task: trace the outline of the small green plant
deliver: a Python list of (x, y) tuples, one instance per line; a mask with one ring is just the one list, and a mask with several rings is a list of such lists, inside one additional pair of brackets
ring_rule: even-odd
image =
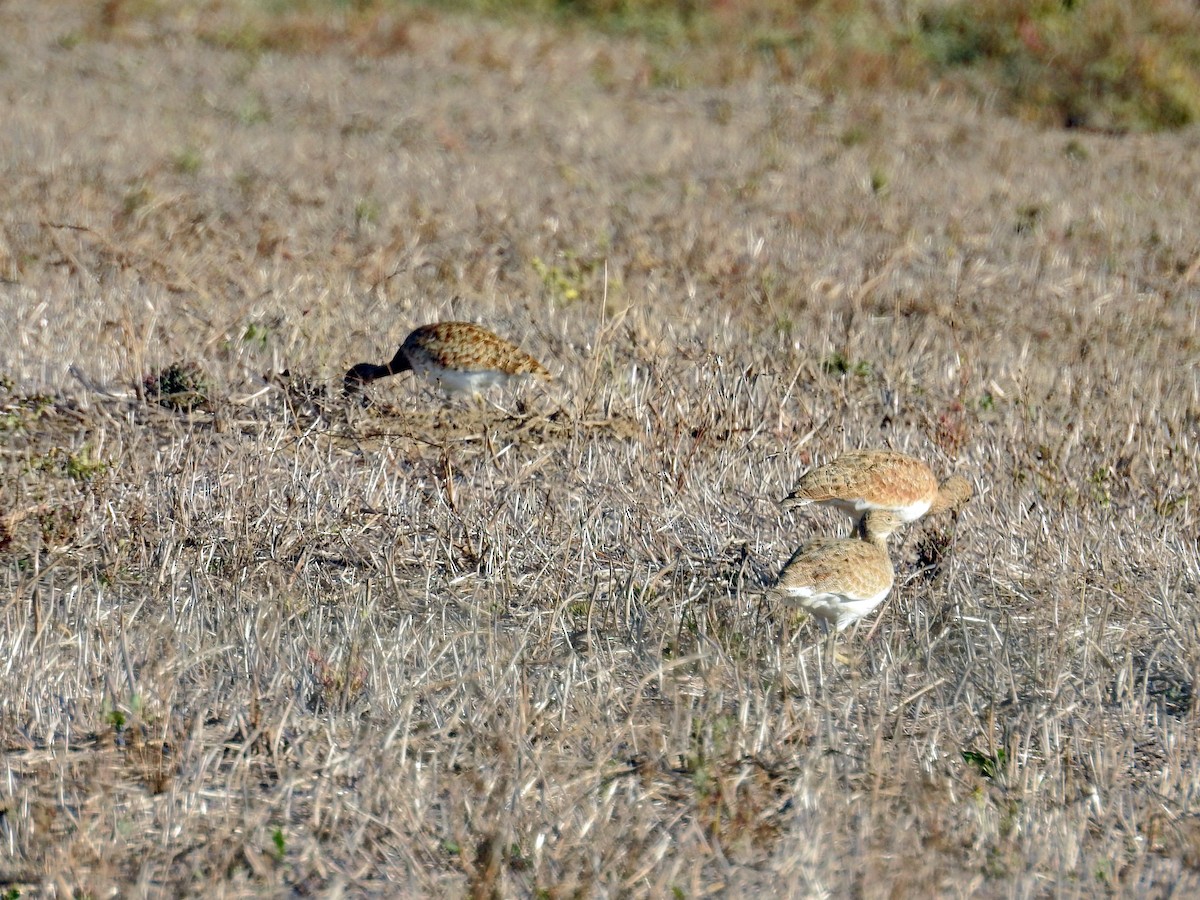
[(86, 443), (76, 451), (68, 451), (58, 447), (53, 447), (44, 455), (33, 460), (31, 467), (36, 470), (60, 473), (76, 481), (89, 481), (107, 471), (109, 467), (107, 462), (96, 459), (92, 454), (92, 447)]
[(535, 257), (532, 261), (532, 266), (543, 282), (548, 291), (561, 303), (566, 303), (578, 299), (579, 295), (578, 289), (560, 268), (553, 266), (549, 266), (539, 258)]
[(827, 374), (840, 375), (851, 375), (864, 378), (868, 377), (873, 373), (873, 368), (870, 362), (863, 360), (854, 363), (839, 351), (835, 351), (822, 361), (822, 371)]
[(1155, 501), (1155, 513), (1160, 516), (1173, 516), (1181, 510), (1186, 510), (1188, 503), (1188, 499), (1187, 495), (1180, 493), (1173, 493)]
[(72, 479), (78, 481), (89, 481), (107, 471), (109, 467), (108, 463), (93, 457), (90, 445), (85, 444), (76, 452), (68, 454), (65, 464), (66, 474)]
[(253, 196), (258, 189), (261, 177), (258, 173), (252, 170), (239, 170), (233, 177), (233, 183), (241, 194), (245, 197)]
[(151, 203), (153, 198), (153, 194), (145, 183), (139, 182), (130, 187), (125, 194), (122, 201), (122, 207), (125, 217), (131, 217)]
[(758, 302), (764, 304), (771, 304), (775, 302), (782, 286), (782, 280), (777, 272), (766, 266), (759, 274), (753, 287), (753, 292)]
[(995, 755), (991, 755), (973, 750), (965, 750), (960, 753), (965, 763), (976, 769), (980, 774), (990, 780), (994, 780), (1000, 772), (1006, 761), (1006, 752), (1002, 749), (998, 749)]
[(210, 384), (197, 364), (188, 362), (179, 362), (150, 374), (143, 379), (144, 396), (149, 400), (170, 408), (184, 411), (193, 409), (207, 403), (209, 399)]
[(17, 398), (0, 408), (0, 435), (11, 433), (27, 433), (32, 425), (41, 419), (46, 411), (53, 408), (55, 402), (52, 398), (42, 395), (27, 396)]
[(1092, 471), (1088, 480), (1091, 487), (1092, 500), (1107, 509), (1111, 504), (1111, 491), (1110, 487), (1111, 471), (1108, 466), (1097, 466)]
[(1035, 204), (1027, 204), (1018, 208), (1016, 212), (1016, 221), (1014, 225), (1014, 231), (1018, 234), (1026, 234), (1033, 233), (1041, 223), (1043, 212), (1042, 208)]
[(696, 753), (681, 759), (681, 769), (691, 777), (693, 787), (698, 798), (703, 799), (709, 797), (716, 789), (717, 781), (710, 762), (700, 753)]
[(276, 827), (272, 833), (272, 842), (277, 860), (282, 860), (286, 853), (286, 838), (282, 827)]
[(889, 181), (887, 174), (881, 168), (873, 167), (870, 174), (870, 184), (872, 192), (877, 195), (882, 194), (887, 188)]
[(48, 506), (37, 515), (37, 521), (42, 542), (48, 547), (61, 547), (69, 544), (78, 531), (81, 512), (79, 505), (63, 505)]
[(510, 868), (515, 871), (524, 871), (529, 869), (533, 863), (524, 853), (519, 843), (513, 842), (509, 847), (506, 856), (507, 861)]
[(531, 265), (542, 281), (545, 288), (560, 306), (565, 306), (579, 299), (587, 281), (598, 265), (595, 261), (581, 261), (577, 257), (567, 254), (563, 265), (550, 265), (538, 257), (533, 258)]
[(354, 209), (354, 219), (356, 228), (361, 228), (365, 226), (376, 225), (381, 217), (382, 209), (378, 200), (369, 197), (357, 199)]
[(196, 175), (200, 170), (202, 163), (202, 157), (199, 151), (193, 147), (187, 147), (174, 154), (171, 165), (178, 174), (190, 176)]
[(869, 135), (867, 128), (860, 124), (848, 126), (841, 134), (839, 139), (842, 145), (848, 148), (860, 145), (866, 142)]
[(266, 101), (258, 95), (252, 95), (243, 99), (236, 109), (236, 117), (241, 124), (247, 126), (266, 123), (270, 121), (271, 117)]
[(1079, 141), (1075, 139), (1071, 139), (1066, 142), (1063, 149), (1063, 153), (1067, 158), (1073, 162), (1080, 163), (1087, 161), (1090, 155), (1086, 147)]
[(251, 322), (247, 326), (242, 338), (244, 343), (257, 345), (259, 349), (266, 349), (270, 331), (267, 327), (257, 323)]
[(81, 31), (73, 30), (60, 35), (56, 40), (57, 46), (64, 50), (73, 50), (83, 42), (83, 35)]

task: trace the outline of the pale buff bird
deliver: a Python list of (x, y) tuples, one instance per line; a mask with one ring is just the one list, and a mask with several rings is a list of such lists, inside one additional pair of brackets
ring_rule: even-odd
[(823, 630), (828, 631), (830, 624), (839, 631), (874, 610), (885, 598), (893, 587), (894, 569), (887, 550), (886, 538), (905, 521), (896, 510), (870, 509), (860, 518), (856, 527), (856, 536), (847, 538), (819, 537), (796, 551), (781, 572), (772, 591), (788, 605), (801, 608), (816, 616)]
[(794, 508), (813, 503), (834, 507), (857, 521), (868, 511), (874, 509), (891, 510), (898, 514), (902, 523), (914, 521), (924, 515), (956, 510), (970, 498), (973, 492), (970, 482), (960, 476), (952, 476), (940, 485), (927, 464), (908, 455), (889, 450), (855, 450), (843, 454), (827, 464), (810, 470), (783, 501), (785, 508)]
[(389, 363), (382, 365), (360, 363), (349, 370), (344, 377), (344, 389), (347, 394), (356, 394), (367, 384), (378, 379), (409, 371), (432, 382), (448, 394), (478, 395), (488, 387), (516, 378), (531, 376), (547, 380), (551, 377), (548, 371), (533, 357), (512, 343), (475, 324), (467, 322), (442, 322), (422, 326), (410, 333)]

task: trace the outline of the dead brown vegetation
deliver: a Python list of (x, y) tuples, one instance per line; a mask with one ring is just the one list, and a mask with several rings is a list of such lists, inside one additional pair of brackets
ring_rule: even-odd
[[(751, 894), (1166, 894), (1197, 889), (1197, 487), (1200, 156), (1195, 132), (1126, 138), (1035, 131), (955, 101), (904, 94), (833, 100), (764, 79), (690, 92), (652, 89), (614, 42), (418, 16), (395, 53), (250, 53), (205, 41), (170, 21), (107, 37), (82, 3), (0, 5), (0, 85), (10, 112), (0, 135), (0, 660), (0, 832), (5, 886), (63, 896), (304, 893), (512, 896)], [(808, 534), (845, 527), (833, 513), (782, 516), (777, 505), (801, 470), (850, 446), (902, 448), (973, 478), (978, 494), (955, 523), (931, 520), (897, 536), (898, 585), (883, 608), (842, 641), (846, 663), (818, 660), (815, 635), (764, 600), (763, 585)], [(555, 371), (555, 384), (493, 397), (506, 411), (448, 407), (409, 378), (374, 385), (375, 409), (348, 408), (336, 395), (347, 364), (386, 356), (416, 323), (471, 318), (515, 339)], [(163, 404), (147, 388), (185, 382), (188, 404)]]

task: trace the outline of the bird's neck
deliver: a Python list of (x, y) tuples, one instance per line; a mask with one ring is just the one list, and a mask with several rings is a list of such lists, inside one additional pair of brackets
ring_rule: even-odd
[(869, 524), (864, 517), (858, 524), (856, 531), (858, 537), (862, 540), (882, 549), (886, 549), (887, 533), (880, 533), (871, 529)]
[(352, 368), (347, 374), (345, 379), (348, 386), (353, 383), (364, 384), (392, 374), (390, 366), (375, 365), (370, 363), (360, 363)]
[(388, 363), (386, 367), (379, 367), (385, 370), (385, 374), (391, 375), (395, 375), (412, 369), (411, 364), (403, 349), (398, 349), (392, 360)]
[(938, 492), (926, 514), (937, 514), (948, 510), (957, 505), (959, 499), (955, 494), (953, 490), (947, 490), (948, 482), (943, 482), (939, 487)]

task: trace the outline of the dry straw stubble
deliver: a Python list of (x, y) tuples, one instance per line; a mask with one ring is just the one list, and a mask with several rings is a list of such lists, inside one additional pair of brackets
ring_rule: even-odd
[[(968, 108), (912, 98), (831, 102), (757, 81), (723, 89), (720, 122), (707, 91), (655, 95), (631, 73), (619, 91), (587, 65), (610, 45), (418, 17), (404, 52), (363, 64), (340, 52), (288, 55), (221, 49), (178, 30), (94, 35), (83, 7), (4, 6), (5, 78), (20, 87), (4, 142), (1, 310), (14, 338), (0, 344), (5, 384), (0, 448), (4, 797), (9, 882), (67, 892), (279, 891), (671, 894), (724, 890), (1022, 892), (1157, 888), (1195, 883), (1192, 684), (1198, 655), (1195, 430), (1200, 413), (1191, 244), (1200, 177), (1184, 136), (1118, 140), (1034, 131)], [(781, 517), (775, 503), (814, 460), (881, 443), (977, 475), (979, 494), (943, 536), (921, 521), (893, 540), (898, 583), (843, 679), (812, 679), (811, 629), (781, 645), (782, 611), (761, 602), (762, 588), (800, 542), (844, 524), (829, 512)], [(410, 381), (377, 384), (382, 411), (349, 414), (320, 390), (362, 357), (384, 358), (414, 321), (484, 320), (559, 371), (570, 416), (519, 390), (454, 427)], [(181, 359), (199, 365), (209, 400), (188, 410), (94, 394), (66, 374), (70, 362), (118, 395)], [(287, 368), (296, 393), (267, 389), (261, 375)], [(888, 171), (888, 190), (872, 193), (872, 169)], [(558, 161), (534, 178), (530, 158)]]

